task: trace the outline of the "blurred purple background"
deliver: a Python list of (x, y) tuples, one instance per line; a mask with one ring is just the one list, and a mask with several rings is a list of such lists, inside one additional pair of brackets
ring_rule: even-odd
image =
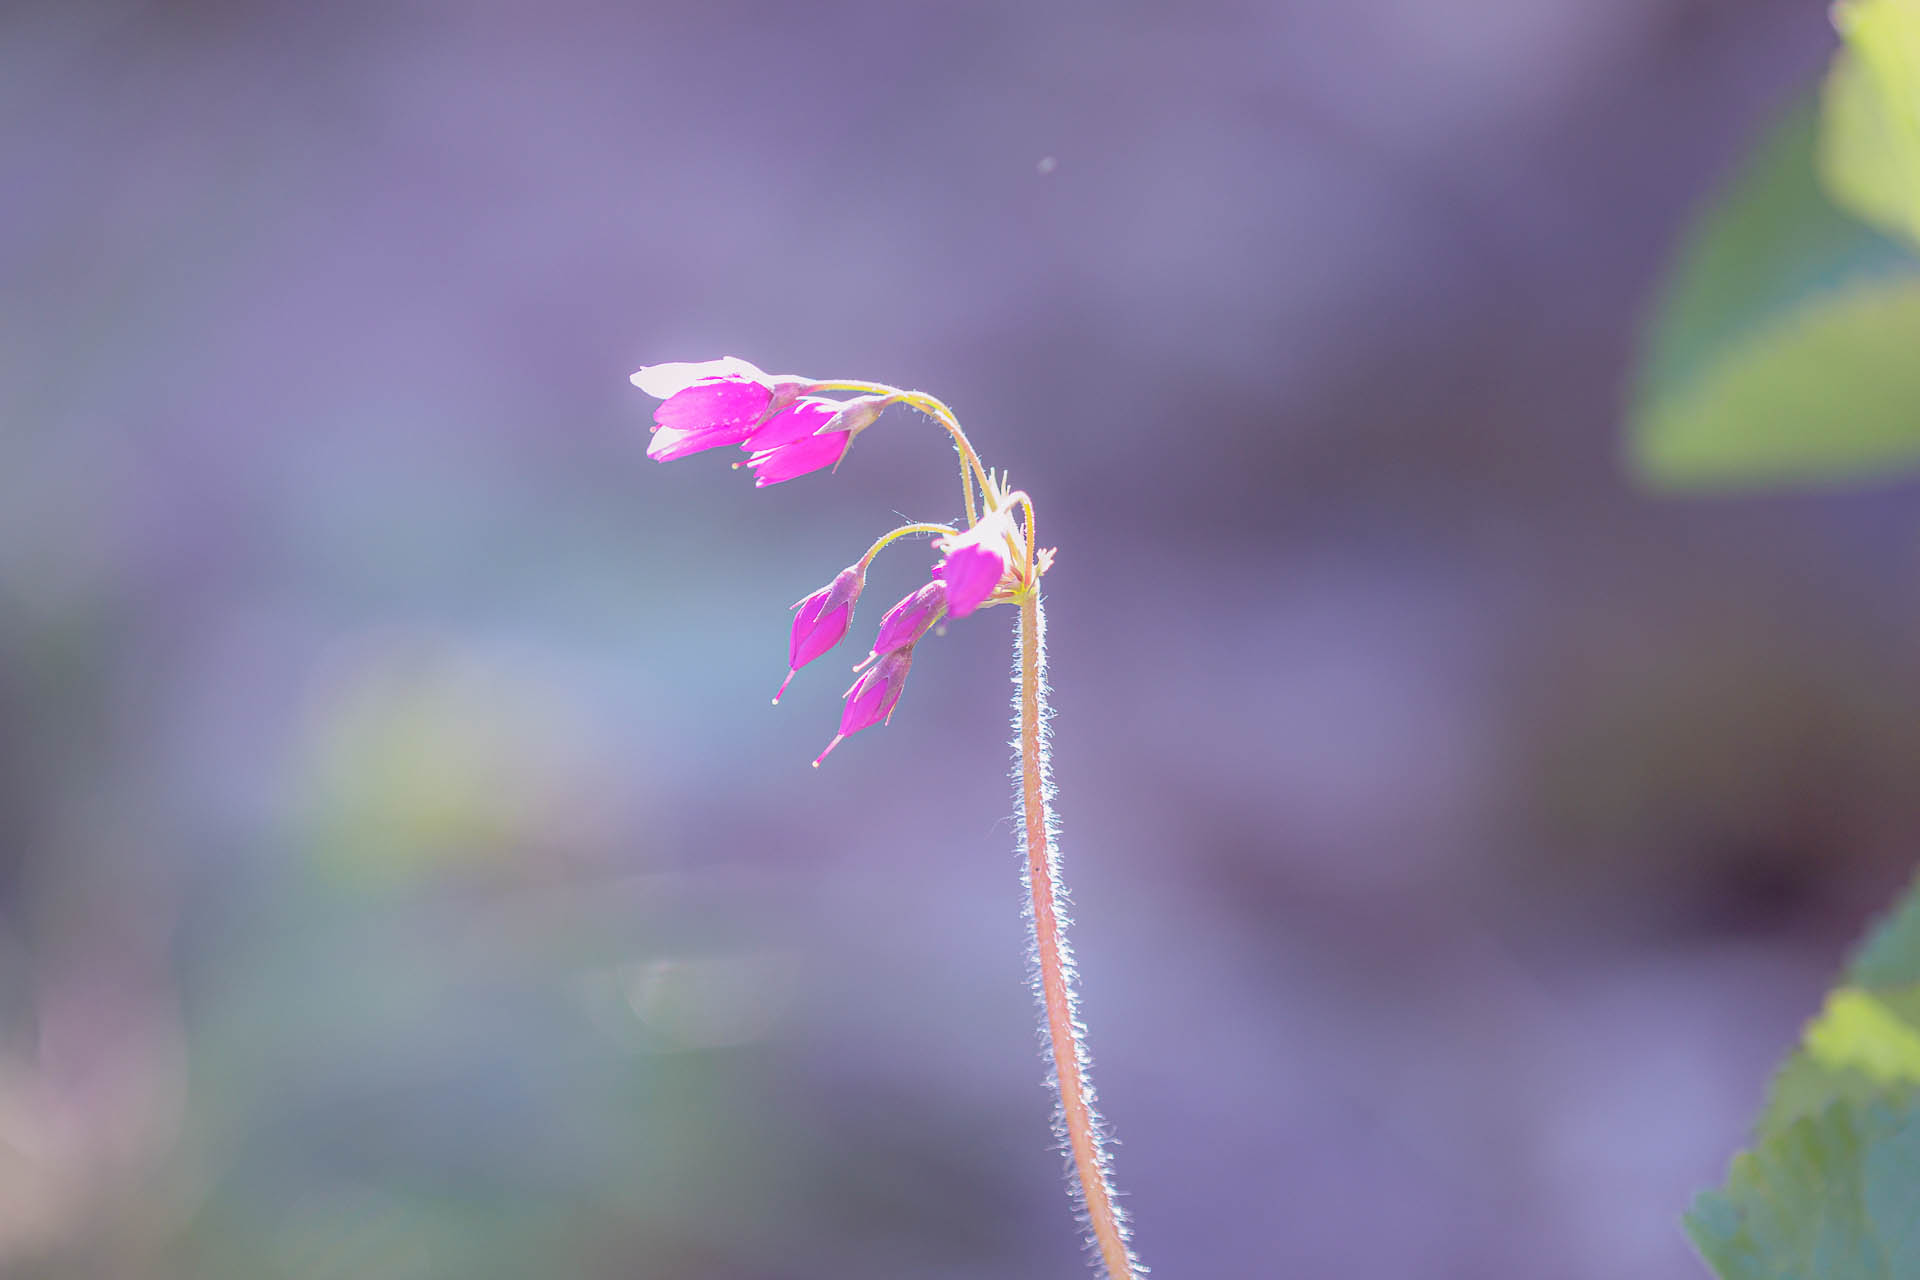
[[(0, 1274), (9, 1277), (659, 1277), (663, 1280), (1067, 1276), (1079, 1269), (1026, 990), (1004, 747), (1011, 616), (994, 610), (924, 648), (894, 725), (852, 740), (815, 774), (845, 678), (824, 662), (774, 711), (787, 611), (895, 520), (953, 515), (952, 455), (932, 428), (896, 411), (839, 472), (759, 492), (713, 457), (653, 466), (635, 365), (736, 353), (771, 369), (920, 386), (954, 403), (988, 459), (1035, 495), (1060, 563), (1048, 580), (1062, 817), (1093, 1045), (1142, 1253), (1161, 1276), (1699, 1277), (1677, 1214), (1722, 1168), (1849, 939), (1904, 878), (1920, 833), (1912, 483), (1835, 496), (1675, 501), (1636, 496), (1616, 459), (1636, 327), (1688, 215), (1767, 119), (1811, 85), (1832, 43), (1819, 5), (1678, 0), (1129, 4), (575, 4), (13, 0), (0, 26)], [(913, 549), (881, 561), (870, 599), (884, 606), (926, 570)]]

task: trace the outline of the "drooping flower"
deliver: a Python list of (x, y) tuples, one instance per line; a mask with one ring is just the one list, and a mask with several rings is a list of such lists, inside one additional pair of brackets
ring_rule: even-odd
[(707, 449), (741, 443), (772, 415), (792, 403), (810, 383), (798, 377), (769, 375), (736, 356), (710, 361), (673, 363), (643, 367), (629, 379), (636, 387), (663, 400), (654, 415), (654, 435), (647, 454), (658, 461), (668, 461)]
[(796, 612), (790, 639), (790, 668), (772, 702), (777, 705), (798, 669), (826, 653), (843, 639), (849, 627), (852, 612), (864, 584), (863, 566), (854, 565), (840, 572), (832, 582), (794, 605)]
[(920, 588), (893, 606), (883, 617), (867, 662), (916, 643), (930, 631), (948, 611), (948, 588), (945, 582), (935, 580)]
[(994, 593), (1019, 555), (1021, 544), (1020, 534), (1009, 509), (1002, 508), (991, 513), (972, 529), (960, 535), (940, 539), (935, 544), (945, 557), (934, 566), (933, 573), (947, 584), (947, 605), (953, 617), (966, 617)]
[(910, 645), (887, 654), (862, 672), (846, 693), (846, 703), (838, 733), (813, 763), (815, 768), (845, 738), (875, 724), (888, 721), (899, 700), (905, 679), (911, 666), (913, 647)]
[(805, 419), (764, 438), (756, 435), (745, 443), (754, 451), (746, 464), (756, 472), (756, 487), (765, 487), (838, 464), (856, 435), (872, 424), (892, 399), (875, 395), (842, 402), (808, 401), (803, 403), (834, 406), (834, 412), (811, 433), (797, 434)]

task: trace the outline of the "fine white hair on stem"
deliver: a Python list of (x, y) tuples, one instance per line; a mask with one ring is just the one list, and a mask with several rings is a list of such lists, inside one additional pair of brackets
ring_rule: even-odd
[(1056, 1093), (1055, 1130), (1067, 1158), (1071, 1185), (1091, 1251), (1110, 1280), (1130, 1280), (1146, 1273), (1130, 1249), (1126, 1216), (1115, 1200), (1106, 1138), (1090, 1076), (1091, 1060), (1079, 1011), (1075, 967), (1066, 934), (1068, 897), (1062, 880), (1050, 763), (1044, 616), (1037, 589), (1021, 603), (1016, 639), (1014, 722), (1016, 829), (1026, 897), (1025, 915), (1033, 926), (1029, 974), (1044, 1017), (1041, 1033), (1050, 1066), (1048, 1084)]

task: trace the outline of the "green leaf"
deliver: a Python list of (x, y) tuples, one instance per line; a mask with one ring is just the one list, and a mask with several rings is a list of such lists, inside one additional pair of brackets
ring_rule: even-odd
[(1690, 1238), (1724, 1280), (1907, 1280), (1920, 1275), (1920, 1116), (1881, 1104), (1840, 1103), (1813, 1117), (1804, 1117), (1734, 1160), (1726, 1188), (1699, 1196), (1685, 1221)]
[(1836, 200), (1876, 225), (1920, 242), (1920, 0), (1847, 0), (1834, 8), (1834, 21), (1848, 45), (1835, 59), (1824, 90), (1825, 113), (1821, 141), (1821, 173)]
[(1796, 1051), (1775, 1076), (1757, 1130), (1762, 1139), (1780, 1133), (1799, 1120), (1820, 1115), (1837, 1102), (1868, 1104), (1884, 1097), (1887, 1091), (1883, 1084), (1860, 1070), (1823, 1064), (1804, 1051)]
[[(1822, 1065), (1855, 1069), (1883, 1083), (1920, 1083), (1920, 1031), (1889, 998), (1857, 987), (1844, 987), (1830, 994), (1822, 1015), (1808, 1029), (1805, 1036), (1806, 1051)], [(1904, 1004), (1912, 1005), (1914, 992), (1907, 992)]]
[(1822, 1014), (1806, 1029), (1803, 1048), (1793, 1055), (1775, 1078), (1760, 1126), (1762, 1135), (1775, 1134), (1802, 1117), (1818, 1115), (1836, 1101), (1866, 1102), (1876, 1100), (1903, 1102), (1915, 1086), (1920, 1086), (1920, 986), (1909, 986), (1883, 992), (1847, 985), (1830, 994)]
[(1803, 1116), (1816, 1115), (1836, 1101), (1865, 1102), (1875, 1100), (1902, 1102), (1920, 1087), (1920, 880), (1916, 880), (1893, 911), (1873, 929), (1848, 966), (1845, 984), (1830, 994), (1822, 1014), (1807, 1027), (1802, 1047), (1792, 1055), (1774, 1079), (1758, 1129), (1762, 1136), (1775, 1133)]
[(1909, 287), (1920, 283), (1920, 261), (1899, 243), (1840, 211), (1822, 189), (1815, 162), (1820, 120), (1811, 99), (1781, 120), (1689, 233), (1649, 324), (1631, 417), (1630, 462), (1642, 481), (1662, 489), (1715, 488), (1850, 479), (1920, 457), (1920, 403), (1910, 354), (1920, 330), (1920, 307)]
[(1723, 1280), (1869, 1280), (1920, 1277), (1920, 880), (1856, 953), (1844, 984), (1832, 993), (1795, 1052), (1775, 1078), (1753, 1149), (1735, 1158), (1725, 1188), (1699, 1196), (1685, 1221), (1690, 1237)]
[(1920, 460), (1920, 281), (1907, 279), (1853, 286), (1761, 326), (1691, 383), (1648, 410), (1640, 420), (1638, 462), (1643, 476), (1659, 486), (1701, 488), (1803, 481), (1826, 482), (1849, 480)]
[(1848, 980), (1858, 985), (1884, 991), (1920, 984), (1920, 880), (1907, 890), (1900, 902), (1874, 929), (1855, 955), (1848, 969)]

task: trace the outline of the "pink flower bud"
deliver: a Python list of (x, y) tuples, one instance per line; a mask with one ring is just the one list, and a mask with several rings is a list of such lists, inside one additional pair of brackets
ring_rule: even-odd
[(813, 763), (815, 768), (845, 738), (874, 724), (888, 721), (897, 704), (911, 664), (913, 650), (911, 645), (887, 654), (861, 674), (848, 691), (839, 732)]
[(840, 572), (832, 582), (794, 605), (796, 612), (790, 639), (790, 668), (772, 702), (777, 705), (798, 669), (826, 653), (843, 639), (849, 627), (852, 612), (864, 584), (864, 574), (861, 566), (855, 565)]
[(858, 397), (845, 402), (840, 406), (835, 418), (822, 430), (847, 432), (850, 438), (869, 427), (893, 401), (891, 397), (875, 395)]
[(947, 612), (948, 584), (937, 580), (927, 584), (893, 606), (883, 617), (868, 662), (914, 644), (931, 630)]

